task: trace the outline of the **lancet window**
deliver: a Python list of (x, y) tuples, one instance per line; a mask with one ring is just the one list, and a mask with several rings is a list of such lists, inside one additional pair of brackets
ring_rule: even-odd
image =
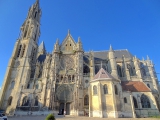
[(34, 106), (38, 106), (38, 96), (35, 97), (35, 102)]
[(127, 64), (127, 67), (129, 71), (130, 76), (134, 76), (134, 72), (133, 69), (130, 64)]
[(29, 99), (26, 95), (23, 99), (22, 104), (22, 106), (29, 106)]
[(8, 100), (8, 105), (9, 107), (12, 103), (12, 96), (10, 96)]
[(122, 69), (120, 65), (117, 65), (117, 69), (119, 77), (123, 77), (122, 73)]
[(106, 84), (103, 86), (103, 88), (104, 94), (108, 94), (108, 88)]
[(141, 100), (142, 108), (151, 108), (150, 102), (147, 96), (143, 94), (141, 97)]
[(135, 97), (133, 97), (134, 107), (137, 108), (138, 108), (138, 106), (137, 101)]
[(124, 103), (127, 103), (127, 99), (128, 98), (124, 97)]
[(118, 90), (116, 85), (114, 86), (115, 90), (115, 94), (118, 95)]
[(17, 57), (21, 56), (20, 55), (21, 50), (22, 46), (23, 45), (20, 45), (18, 50)]
[(84, 100), (84, 105), (89, 105), (89, 96), (87, 95), (85, 95)]
[(22, 53), (22, 57), (23, 57), (25, 52), (26, 46), (25, 44), (23, 47)]

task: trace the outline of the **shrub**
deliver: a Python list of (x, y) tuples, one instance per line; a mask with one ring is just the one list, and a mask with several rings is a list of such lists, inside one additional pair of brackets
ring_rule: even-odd
[(49, 114), (46, 118), (45, 120), (56, 120), (53, 114)]

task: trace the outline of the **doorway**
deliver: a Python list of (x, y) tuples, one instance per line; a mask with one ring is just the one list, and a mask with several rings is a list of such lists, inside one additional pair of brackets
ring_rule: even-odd
[(63, 115), (64, 113), (64, 109), (66, 108), (66, 115), (70, 115), (70, 103), (66, 103), (66, 107), (65, 108), (65, 104), (64, 103), (60, 103), (59, 110), (59, 114)]

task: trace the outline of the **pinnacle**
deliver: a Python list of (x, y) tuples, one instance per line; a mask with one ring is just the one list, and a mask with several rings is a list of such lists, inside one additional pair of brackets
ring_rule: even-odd
[(70, 35), (70, 30), (68, 28), (68, 35)]
[(78, 43), (81, 43), (81, 40), (79, 36), (78, 39)]
[(110, 46), (110, 51), (113, 51), (113, 49), (111, 45)]
[(59, 39), (57, 37), (56, 44), (59, 44)]

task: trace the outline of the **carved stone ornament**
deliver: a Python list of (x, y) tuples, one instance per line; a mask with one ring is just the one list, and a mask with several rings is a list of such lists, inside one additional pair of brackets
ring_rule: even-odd
[(63, 56), (61, 60), (61, 65), (62, 69), (67, 69), (67, 70), (75, 68), (74, 67), (74, 61), (72, 57), (68, 56)]

